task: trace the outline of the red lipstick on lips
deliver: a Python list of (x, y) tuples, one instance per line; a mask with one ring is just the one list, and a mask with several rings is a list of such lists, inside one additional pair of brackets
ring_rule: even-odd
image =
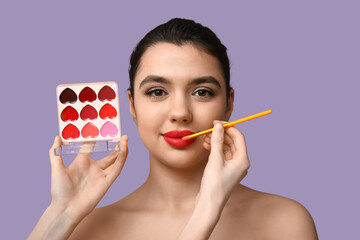
[(189, 135), (194, 134), (194, 132), (187, 130), (177, 131), (179, 130), (174, 130), (163, 134), (164, 135), (162, 135), (167, 143), (172, 146), (178, 148), (182, 148), (187, 146), (193, 143), (196, 139), (196, 138), (189, 139), (187, 140), (183, 140), (182, 137)]

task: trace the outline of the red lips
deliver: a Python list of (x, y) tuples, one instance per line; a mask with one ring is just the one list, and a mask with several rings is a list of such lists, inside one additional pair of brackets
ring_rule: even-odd
[(170, 131), (166, 133), (163, 134), (164, 140), (170, 145), (177, 148), (182, 148), (187, 146), (193, 143), (196, 139), (196, 138), (185, 140), (182, 139), (182, 137), (193, 134), (194, 132), (187, 130), (177, 131), (179, 130), (173, 130), (175, 131)]

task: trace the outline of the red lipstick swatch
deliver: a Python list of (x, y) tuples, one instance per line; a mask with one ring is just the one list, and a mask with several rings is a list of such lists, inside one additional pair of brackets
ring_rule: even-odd
[(86, 124), (83, 128), (81, 132), (81, 135), (85, 138), (91, 137), (94, 138), (98, 136), (99, 134), (99, 130), (94, 124), (89, 122), (89, 123)]
[(73, 107), (69, 106), (67, 106), (61, 113), (61, 117), (62, 121), (66, 122), (67, 121), (75, 121), (79, 118), (79, 114), (78, 113)]
[(63, 129), (62, 134), (63, 138), (66, 139), (71, 139), (69, 138), (75, 139), (79, 137), (80, 135), (80, 130), (79, 132), (78, 128), (71, 124), (68, 125)]
[(106, 85), (106, 86), (103, 87), (99, 92), (98, 97), (100, 101), (104, 101), (106, 100), (110, 101), (114, 99), (115, 99), (116, 94), (115, 94), (114, 90), (110, 87)]
[(93, 89), (90, 88), (90, 87), (86, 87), (80, 92), (79, 97), (80, 102), (84, 102), (83, 103), (87, 101), (90, 102), (92, 102), (96, 100), (96, 94)]
[(81, 110), (80, 115), (81, 119), (85, 121), (86, 120), (88, 119), (93, 120), (97, 118), (98, 116), (97, 110), (92, 106), (91, 105), (87, 105)]
[(105, 104), (101, 109), (99, 113), (100, 117), (103, 119), (108, 119), (106, 118), (112, 119), (116, 117), (117, 113), (116, 109), (111, 105), (109, 104)]
[(75, 92), (71, 89), (69, 88), (67, 88), (63, 90), (59, 97), (60, 102), (64, 104), (68, 102), (71, 103), (75, 103), (77, 100), (77, 96)]

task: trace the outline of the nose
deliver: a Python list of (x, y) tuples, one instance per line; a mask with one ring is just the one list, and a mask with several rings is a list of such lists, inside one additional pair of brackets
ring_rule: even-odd
[(174, 123), (176, 122), (179, 123), (188, 123), (192, 121), (192, 115), (191, 106), (190, 102), (185, 98), (187, 97), (180, 96), (172, 99), (169, 108), (169, 120)]

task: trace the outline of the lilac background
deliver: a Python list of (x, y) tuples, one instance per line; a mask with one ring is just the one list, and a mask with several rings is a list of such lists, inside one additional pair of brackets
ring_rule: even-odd
[[(115, 1), (2, 1), (0, 3), (0, 22), (1, 136), (1, 197), (0, 212), (1, 224), (0, 239), (24, 239), (30, 232), (39, 218), (50, 202), (50, 165), (47, 152), (58, 130), (55, 89), (58, 84), (114, 80), (119, 83), (122, 132), (130, 136), (128, 160), (120, 176), (100, 203), (101, 206), (117, 201), (138, 187), (146, 178), (148, 170), (147, 152), (142, 144), (128, 110), (126, 91), (129, 84), (127, 71), (129, 56), (134, 46), (149, 30), (173, 17), (191, 18), (213, 29), (227, 46), (232, 65), (232, 85), (236, 91), (236, 102), (232, 120), (272, 108), (274, 114), (237, 126), (245, 134), (252, 167), (243, 183), (257, 190), (279, 194), (299, 201), (311, 212), (321, 239), (358, 239), (359, 212), (359, 102), (360, 52), (359, 13), (360, 5), (358, 1), (267, 1), (230, 1), (221, 3), (209, 1), (134, 1), (126, 3)], [(66, 165), (70, 163), (73, 158), (65, 158)]]

